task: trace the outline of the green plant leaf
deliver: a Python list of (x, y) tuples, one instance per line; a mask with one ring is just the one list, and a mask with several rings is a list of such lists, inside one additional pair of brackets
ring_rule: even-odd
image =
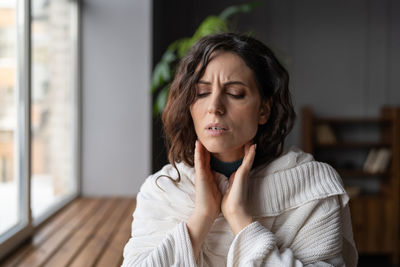
[(157, 96), (153, 109), (153, 114), (156, 115), (163, 112), (167, 102), (169, 92), (170, 84), (166, 84), (168, 85), (164, 86)]
[(151, 92), (154, 93), (157, 88), (159, 88), (166, 83), (170, 82), (174, 73), (174, 71), (172, 68), (171, 64), (177, 60), (177, 56), (175, 54), (175, 49), (167, 49), (164, 53), (161, 60), (156, 66), (154, 70), (152, 75), (151, 88)]
[(169, 64), (163, 61), (160, 61), (156, 66), (153, 73), (151, 84), (151, 88), (152, 92), (153, 92), (168, 80), (170, 76), (170, 73)]
[(167, 51), (175, 52), (173, 51), (177, 50), (178, 42), (179, 44), (180, 39), (179, 39), (177, 40), (176, 40), (168, 46)]
[(249, 12), (256, 7), (261, 5), (262, 3), (259, 1), (255, 1), (250, 3), (236, 6), (232, 6), (227, 8), (221, 12), (219, 16), (222, 20), (227, 21), (231, 16), (240, 12), (244, 13), (248, 13)]
[[(171, 80), (174, 77), (178, 60), (182, 59), (191, 47), (201, 38), (208, 35), (220, 32), (225, 32), (229, 31), (228, 19), (233, 15), (241, 12), (246, 13), (251, 11), (251, 10), (262, 3), (259, 1), (255, 1), (250, 3), (236, 6), (229, 7), (222, 11), (219, 16), (209, 16), (204, 19), (195, 32), (192, 37), (179, 39), (170, 44), (164, 53), (160, 62), (155, 67), (153, 71), (151, 83), (151, 93), (157, 95), (153, 105), (153, 114), (156, 115), (160, 114), (164, 109), (167, 101)], [(157, 90), (163, 88), (159, 91)]]
[(200, 25), (194, 34), (192, 38), (193, 41), (195, 42), (199, 39), (205, 36), (215, 33), (220, 32), (224, 32), (228, 31), (228, 27), (226, 23), (226, 21), (222, 20), (220, 17), (216, 16), (208, 16)]
[(189, 49), (193, 46), (194, 42), (191, 38), (183, 38), (178, 41), (180, 41), (177, 46), (177, 54), (179, 59), (183, 58), (183, 57)]
[(177, 58), (174, 51), (172, 50), (168, 50), (163, 54), (162, 58), (162, 62), (163, 61), (167, 63), (170, 63), (175, 61)]
[(157, 88), (163, 83), (163, 79), (161, 73), (162, 72), (161, 68), (162, 62), (158, 62), (156, 66), (153, 71), (151, 83), (151, 92), (154, 93)]

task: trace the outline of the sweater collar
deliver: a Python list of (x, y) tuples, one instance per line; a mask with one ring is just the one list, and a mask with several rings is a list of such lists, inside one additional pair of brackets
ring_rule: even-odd
[[(295, 146), (293, 146), (283, 152), (281, 156), (277, 158), (268, 164), (263, 164), (251, 170), (250, 177), (262, 177), (282, 171), (291, 169), (297, 166), (301, 165), (305, 163), (315, 161), (312, 155), (303, 151)], [(177, 163), (177, 167), (194, 183), (194, 168), (191, 167), (182, 162)], [(216, 170), (216, 176), (224, 176)]]
[[(346, 204), (349, 199), (343, 187), (342, 181), (337, 173), (330, 165), (315, 161), (311, 155), (302, 151), (296, 147), (292, 147), (268, 165), (262, 165), (254, 169), (250, 172), (249, 195), (249, 207), (253, 216), (275, 216), (287, 210), (312, 200), (329, 197), (335, 195), (340, 195), (342, 203)], [(183, 176), (194, 185), (194, 168), (190, 167), (183, 163), (178, 163), (177, 166)], [(215, 174), (219, 189), (224, 194), (229, 186), (229, 182), (223, 174), (216, 172)]]

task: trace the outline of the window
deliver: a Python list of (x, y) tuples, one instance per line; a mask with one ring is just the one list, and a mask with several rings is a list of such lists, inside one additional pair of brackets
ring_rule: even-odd
[(16, 47), (17, 43), (16, 24), (16, 0), (10, 0), (8, 1), (0, 1), (0, 235), (4, 233), (9, 229), (18, 224), (21, 220), (18, 210), (19, 198), (18, 200), (19, 190), (18, 184), (20, 183), (14, 172), (16, 159), (18, 158), (16, 149), (17, 111), (15, 98), (16, 98), (17, 48)]
[(32, 4), (31, 41), (31, 73), (32, 77), (31, 88), (31, 132), (32, 136), (31, 143), (32, 152), (31, 187), (31, 205), (34, 220), (41, 217), (51, 206), (76, 192), (77, 188), (76, 174), (74, 170), (74, 158), (75, 110), (76, 95), (74, 89), (74, 54), (76, 50), (72, 44), (74, 32), (74, 13), (69, 0), (59, 0), (53, 1), (33, 0)]
[(78, 146), (79, 104), (78, 97), (78, 1), (66, 0), (0, 0), (0, 258), (15, 244), (28, 236), (37, 225), (79, 194), (78, 181)]

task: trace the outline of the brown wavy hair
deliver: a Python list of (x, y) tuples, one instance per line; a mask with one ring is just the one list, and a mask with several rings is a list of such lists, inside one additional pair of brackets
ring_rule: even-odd
[[(213, 55), (217, 52), (231, 52), (241, 57), (254, 74), (258, 86), (258, 90), (262, 101), (272, 100), (269, 119), (265, 125), (259, 125), (253, 142), (257, 144), (257, 149), (253, 167), (269, 163), (282, 153), (285, 139), (293, 127), (296, 116), (293, 106), (289, 89), (289, 76), (287, 71), (279, 62), (272, 51), (259, 40), (245, 35), (233, 33), (221, 33), (204, 37), (195, 44), (181, 61), (171, 86), (166, 107), (162, 115), (163, 126), (169, 161), (176, 169), (175, 163), (183, 162), (190, 166), (194, 167), (194, 148), (197, 137), (189, 108), (196, 99), (196, 84), (202, 76)], [(176, 182), (180, 181), (179, 170)]]

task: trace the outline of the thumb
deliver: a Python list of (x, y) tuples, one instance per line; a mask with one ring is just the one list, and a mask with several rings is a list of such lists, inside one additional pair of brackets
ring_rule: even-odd
[(232, 187), (235, 177), (236, 171), (232, 173), (229, 178), (229, 187)]

